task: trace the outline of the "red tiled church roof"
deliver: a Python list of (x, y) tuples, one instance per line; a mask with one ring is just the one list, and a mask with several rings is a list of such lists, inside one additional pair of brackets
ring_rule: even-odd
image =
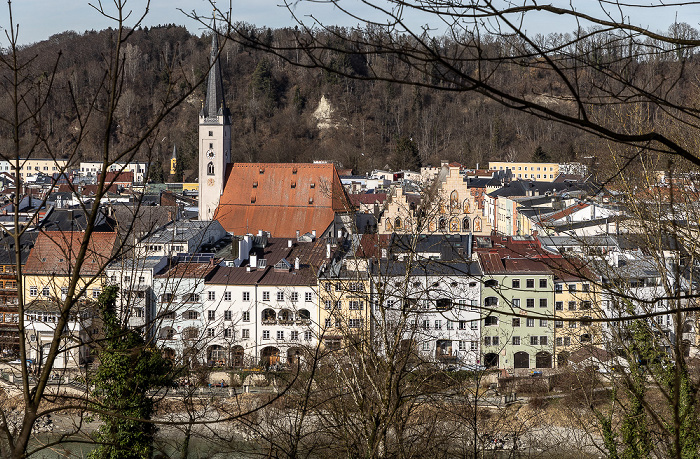
[(336, 213), (346, 212), (351, 209), (351, 204), (333, 164), (254, 163), (235, 163), (229, 168), (225, 187), (214, 218), (219, 221), (226, 231), (239, 235), (256, 232), (260, 230), (269, 231), (273, 237), (289, 238), (295, 237), (298, 230), (302, 234), (316, 230), (319, 235), (333, 223)]
[[(40, 233), (28, 257), (24, 270), (24, 274), (44, 275), (48, 274), (59, 275), (67, 275), (75, 266), (75, 262), (85, 235), (83, 231), (46, 231)], [(81, 268), (80, 275), (96, 275), (109, 262), (116, 249), (117, 237), (117, 232), (93, 232), (90, 236), (84, 262)]]

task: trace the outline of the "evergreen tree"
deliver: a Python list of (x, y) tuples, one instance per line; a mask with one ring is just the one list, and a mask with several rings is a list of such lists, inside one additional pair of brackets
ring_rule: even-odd
[(551, 159), (548, 153), (544, 151), (542, 147), (538, 146), (533, 154), (532, 159), (533, 162), (539, 163), (543, 163), (550, 162)]
[(261, 59), (252, 75), (250, 85), (254, 99), (259, 100), (263, 110), (270, 116), (278, 101), (278, 90), (277, 83), (273, 77), (271, 65), (267, 59)]
[(99, 418), (103, 423), (94, 436), (99, 446), (89, 455), (90, 459), (151, 459), (153, 451), (153, 440), (156, 429), (154, 424), (145, 421), (149, 420), (153, 412), (154, 402), (148, 391), (173, 384), (170, 362), (164, 358), (159, 350), (146, 342), (137, 331), (129, 329), (120, 322), (115, 312), (118, 287), (109, 285), (100, 296), (97, 305), (100, 311), (105, 335), (98, 345), (98, 353), (100, 364), (93, 381), (95, 387), (92, 393), (94, 408), (114, 414), (100, 414)]
[(397, 139), (396, 146), (390, 160), (390, 166), (394, 171), (407, 170), (419, 171), (421, 166), (421, 161), (418, 148), (412, 138), (406, 137), (404, 136)]

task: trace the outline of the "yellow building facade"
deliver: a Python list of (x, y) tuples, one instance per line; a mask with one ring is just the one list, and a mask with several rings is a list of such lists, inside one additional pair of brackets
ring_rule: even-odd
[(511, 170), (513, 179), (541, 181), (554, 181), (559, 174), (559, 163), (553, 163), (518, 162), (489, 162), (489, 169), (501, 171)]

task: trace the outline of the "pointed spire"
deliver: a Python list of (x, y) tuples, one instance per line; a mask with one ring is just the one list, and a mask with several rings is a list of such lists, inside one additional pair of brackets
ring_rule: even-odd
[(211, 65), (207, 79), (207, 91), (202, 110), (202, 115), (206, 118), (215, 118), (220, 115), (225, 115), (224, 123), (228, 124), (229, 113), (224, 100), (221, 70), (217, 56), (219, 51), (218, 36), (215, 27), (212, 34), (211, 52), (209, 61)]

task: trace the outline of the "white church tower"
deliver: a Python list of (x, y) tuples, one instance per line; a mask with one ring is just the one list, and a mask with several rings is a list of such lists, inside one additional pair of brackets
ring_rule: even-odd
[(231, 129), (231, 122), (230, 115), (224, 100), (220, 65), (217, 58), (218, 52), (218, 34), (214, 32), (212, 38), (210, 61), (211, 66), (207, 80), (207, 92), (199, 117), (199, 220), (212, 220), (220, 200), (224, 187), (226, 168), (230, 161)]

